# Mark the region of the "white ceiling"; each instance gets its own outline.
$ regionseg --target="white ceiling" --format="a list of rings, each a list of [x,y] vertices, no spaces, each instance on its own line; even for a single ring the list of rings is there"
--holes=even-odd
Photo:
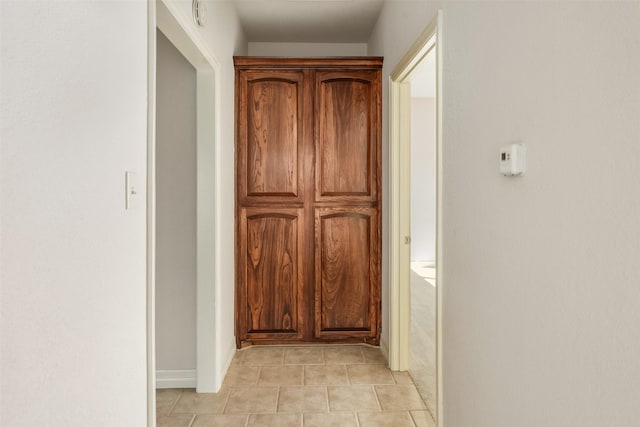
[[[298,42],[321,43],[366,43],[377,20],[385,0],[233,0],[236,5],[242,26],[250,42]]]

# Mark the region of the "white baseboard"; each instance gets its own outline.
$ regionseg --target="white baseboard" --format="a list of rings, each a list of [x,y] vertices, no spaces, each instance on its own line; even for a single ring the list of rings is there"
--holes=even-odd
[[[156,370],[156,389],[177,388],[196,388],[196,372],[195,368],[190,370]]]

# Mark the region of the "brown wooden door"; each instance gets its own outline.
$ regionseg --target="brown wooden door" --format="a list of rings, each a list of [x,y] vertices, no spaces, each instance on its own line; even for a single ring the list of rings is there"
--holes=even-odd
[[[379,314],[379,287],[373,285],[379,283],[379,264],[378,213],[376,208],[353,207],[349,208],[316,208],[315,294],[315,337],[328,339],[361,338],[368,342],[375,343],[371,338],[377,337]]]
[[[301,310],[303,295],[301,291],[302,277],[304,271],[302,246],[304,237],[302,209],[279,208],[242,208],[240,212],[239,225],[240,235],[244,237],[240,242],[241,263],[238,268],[240,286],[238,290],[239,300],[243,301],[243,317],[239,319],[240,335],[247,338],[294,339],[300,340],[304,337],[301,328],[303,322]]]
[[[237,174],[236,333],[238,346],[260,343],[312,342],[362,342],[378,344],[380,329],[380,58],[353,58],[345,60],[282,60],[259,58],[236,58],[236,160]]]

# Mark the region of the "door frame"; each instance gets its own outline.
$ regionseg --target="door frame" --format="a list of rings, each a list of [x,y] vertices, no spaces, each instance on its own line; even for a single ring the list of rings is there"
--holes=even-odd
[[[436,391],[437,409],[435,414],[438,427],[443,425],[442,358],[442,314],[443,258],[442,230],[443,208],[442,115],[443,96],[442,85],[443,68],[442,29],[442,11],[438,10],[437,14],[400,61],[391,74],[389,80],[390,95],[389,144],[390,180],[390,252],[389,267],[390,321],[389,363],[392,370],[405,370],[409,369],[410,303],[410,95],[410,78],[417,65],[431,50],[435,49],[436,59],[436,194]]]
[[[156,29],[160,29],[196,70],[197,170],[197,215],[196,354],[196,392],[216,392],[221,386],[222,359],[217,342],[219,321],[215,318],[220,312],[221,279],[219,270],[221,249],[219,240],[221,209],[219,201],[221,182],[219,175],[220,167],[220,127],[216,125],[220,120],[220,97],[216,88],[220,87],[220,64],[209,51],[196,30],[195,24],[168,0],[148,0],[148,59],[147,182],[147,402],[148,426],[155,426],[155,390],[156,386],[155,339],[156,197],[156,74],[157,70]]]

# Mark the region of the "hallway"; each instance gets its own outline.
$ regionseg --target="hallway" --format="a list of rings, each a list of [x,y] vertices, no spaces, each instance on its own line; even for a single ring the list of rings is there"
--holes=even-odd
[[[431,427],[435,426],[416,388],[407,372],[391,372],[386,366],[386,361],[378,348],[362,345],[290,346],[251,347],[237,352],[220,392],[213,394],[196,394],[193,389],[171,389],[157,390],[157,427],[247,426],[344,427]]]

